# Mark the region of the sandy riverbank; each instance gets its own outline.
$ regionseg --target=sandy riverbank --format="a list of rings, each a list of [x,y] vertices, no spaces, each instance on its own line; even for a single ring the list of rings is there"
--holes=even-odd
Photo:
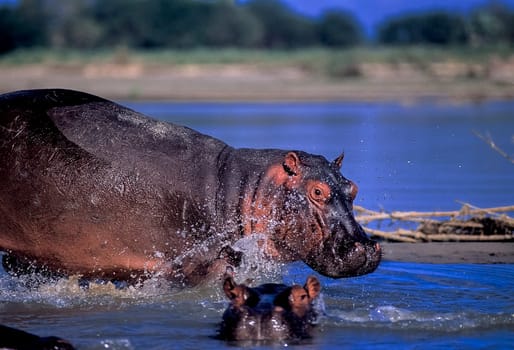
[[[457,263],[504,264],[514,264],[514,242],[468,242],[464,243],[458,242],[438,242],[436,243],[382,243],[383,255],[384,261],[421,262],[422,263],[442,263],[446,264]]]
[[[511,64],[498,65],[495,72],[480,73],[484,68],[451,64],[434,66],[429,69],[420,70],[411,65],[365,64],[355,66],[356,72],[347,72],[336,77],[314,73],[296,66],[268,66],[249,64],[215,64],[147,65],[136,63],[119,64],[107,63],[70,65],[34,64],[12,65],[0,65],[0,93],[24,89],[56,87],[80,90],[116,100],[216,101],[393,101],[408,103],[430,100],[457,102],[479,102],[485,100],[497,100],[514,99],[514,60]]]

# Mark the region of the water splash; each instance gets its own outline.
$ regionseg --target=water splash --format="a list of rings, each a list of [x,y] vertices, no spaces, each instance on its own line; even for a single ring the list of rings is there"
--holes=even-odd
[[[237,269],[237,279],[240,281],[251,280],[253,284],[258,284],[268,282],[274,282],[281,281],[282,271],[284,264],[270,259],[266,254],[264,248],[267,244],[268,236],[263,234],[252,234],[252,235],[244,237],[235,242],[232,246],[233,249],[244,252],[241,264]]]
[[[99,349],[119,350],[126,349],[130,350],[134,349],[134,348],[128,339],[124,339],[114,340],[109,339],[105,340],[101,340]]]
[[[167,302],[176,298],[182,299],[180,295],[186,295],[186,298],[197,300],[207,299],[216,300],[224,300],[221,284],[217,282],[214,289],[212,282],[185,290],[180,288],[173,289],[173,283],[158,273],[147,275],[147,279],[132,285],[122,282],[113,282],[100,280],[92,281],[83,281],[79,275],[58,278],[45,276],[35,273],[14,277],[0,269],[0,302],[27,303],[45,304],[60,308],[64,308],[88,305],[111,305]],[[253,235],[239,240],[232,246],[234,250],[244,252],[241,264],[236,270],[236,278],[241,282],[250,280],[252,285],[268,282],[276,282],[281,281],[282,270],[283,264],[271,261],[264,253],[263,245],[267,244],[267,235]],[[186,259],[189,255],[204,254],[213,243],[209,241],[203,247],[195,247],[181,255],[177,259]]]
[[[0,270],[0,302],[5,302],[29,304],[44,304],[59,308],[67,308],[96,305],[117,305],[156,302],[162,302],[166,296],[174,294],[167,282],[159,278],[151,278],[142,283],[135,285],[120,284],[106,281],[93,281],[85,284],[79,276],[52,278],[36,274],[30,274],[17,277],[11,276]]]

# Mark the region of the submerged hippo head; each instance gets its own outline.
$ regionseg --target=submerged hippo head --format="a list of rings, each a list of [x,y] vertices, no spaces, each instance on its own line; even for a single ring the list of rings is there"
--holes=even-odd
[[[319,273],[334,278],[357,276],[372,272],[376,269],[381,259],[380,245],[368,238],[362,228],[356,221],[353,214],[353,202],[357,194],[357,186],[351,181],[341,175],[342,155],[330,163],[323,157],[300,152],[287,152],[280,163],[271,165],[266,172],[264,183],[265,188],[256,200],[254,214],[257,222],[273,222],[259,230],[271,232],[271,243],[279,256],[288,260],[302,260]]]
[[[312,306],[312,300],[319,295],[321,287],[317,277],[309,276],[304,286],[294,285],[290,287],[282,284],[264,284],[254,288],[249,287],[243,284],[236,284],[231,275],[226,274],[224,279],[223,290],[231,302],[224,314],[220,332],[220,338],[227,340],[269,340],[292,339],[302,339],[310,337],[310,332],[317,315]]]

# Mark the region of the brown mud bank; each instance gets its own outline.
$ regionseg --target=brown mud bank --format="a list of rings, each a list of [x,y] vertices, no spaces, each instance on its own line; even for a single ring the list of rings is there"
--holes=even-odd
[[[297,65],[264,65],[243,63],[229,64],[166,64],[124,63],[41,64],[0,65],[0,93],[24,89],[57,87],[84,91],[112,99],[121,100],[215,101],[395,101],[403,103],[413,103],[425,100],[438,100],[454,102],[479,102],[485,100],[497,100],[514,99],[514,58],[507,60],[480,65],[457,62],[438,62],[422,68],[406,63],[359,63],[331,72],[319,73]]]
[[[386,242],[381,243],[383,251],[383,260],[388,261],[414,262],[423,263],[450,264],[466,263],[487,264],[514,264],[514,242],[440,242],[418,243],[397,243]]]

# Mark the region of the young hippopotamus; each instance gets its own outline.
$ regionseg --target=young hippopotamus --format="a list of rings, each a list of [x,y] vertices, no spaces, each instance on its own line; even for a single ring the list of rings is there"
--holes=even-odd
[[[304,286],[297,285],[289,286],[283,284],[267,283],[253,288],[235,282],[231,274],[226,274],[223,283],[224,294],[230,299],[230,304],[224,313],[219,335],[221,339],[238,341],[255,340],[268,340],[303,339],[311,337],[311,332],[317,316],[312,304],[313,300],[320,294],[321,286],[319,280],[314,276],[309,276]]]

